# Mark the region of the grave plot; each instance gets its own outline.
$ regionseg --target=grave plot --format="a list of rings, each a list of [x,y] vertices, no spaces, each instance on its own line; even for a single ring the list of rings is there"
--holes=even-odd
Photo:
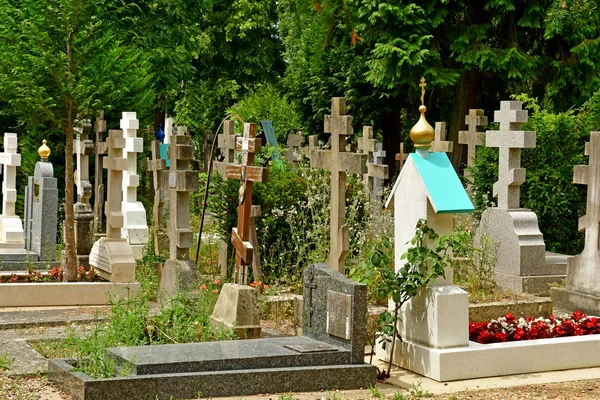
[[[196,397],[199,392],[205,397],[226,396],[239,396],[266,393],[363,388],[375,384],[376,366],[364,363],[364,334],[366,319],[366,286],[355,282],[322,264],[309,266],[303,274],[310,290],[310,301],[304,301],[304,336],[279,338],[118,348],[107,349],[107,354],[114,359],[123,371],[127,370],[131,374],[102,379],[93,379],[84,373],[72,371],[76,366],[73,360],[59,359],[48,360],[49,379],[73,397],[92,400],[188,398]]]

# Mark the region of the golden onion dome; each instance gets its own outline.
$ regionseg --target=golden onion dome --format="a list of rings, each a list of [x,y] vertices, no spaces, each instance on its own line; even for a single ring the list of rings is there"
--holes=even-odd
[[[47,161],[51,153],[51,149],[46,145],[47,141],[43,139],[42,146],[39,147],[38,152],[38,153],[40,157],[43,161]]]
[[[424,78],[421,78],[421,83],[418,85],[422,87],[421,100],[421,106],[419,107],[420,117],[417,123],[410,129],[410,137],[413,142],[416,149],[422,149],[427,150],[431,146],[431,142],[435,139],[435,129],[427,122],[425,115],[426,109],[424,102],[425,89],[426,83]]]

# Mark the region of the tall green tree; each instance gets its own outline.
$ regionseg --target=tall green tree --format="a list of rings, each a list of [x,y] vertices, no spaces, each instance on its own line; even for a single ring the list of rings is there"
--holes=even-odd
[[[149,88],[152,77],[146,55],[139,47],[125,44],[123,35],[117,28],[120,22],[115,16],[135,14],[126,3],[115,1],[98,2],[86,0],[0,0],[0,16],[3,22],[0,28],[0,97],[11,106],[24,130],[39,129],[40,124],[52,130],[59,130],[64,134],[65,146],[65,238],[65,279],[74,281],[76,270],[73,205],[74,201],[73,162],[73,127],[77,119],[92,118],[98,109],[118,106],[142,112],[147,109],[155,96]]]

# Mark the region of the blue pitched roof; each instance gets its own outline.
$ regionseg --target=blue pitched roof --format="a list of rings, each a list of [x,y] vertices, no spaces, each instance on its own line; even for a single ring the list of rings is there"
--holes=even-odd
[[[438,153],[429,153],[428,158],[423,158],[415,153],[411,153],[409,156],[413,161],[425,185],[429,199],[434,209],[439,214],[452,213],[468,213],[474,210],[473,205],[452,165],[446,153],[440,152]]]

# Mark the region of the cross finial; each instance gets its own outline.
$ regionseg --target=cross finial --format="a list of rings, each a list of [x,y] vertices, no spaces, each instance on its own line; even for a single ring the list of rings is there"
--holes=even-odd
[[[421,88],[421,105],[424,105],[425,89],[426,85],[427,87],[426,81],[424,77],[422,77],[420,81],[421,82],[419,85]]]

